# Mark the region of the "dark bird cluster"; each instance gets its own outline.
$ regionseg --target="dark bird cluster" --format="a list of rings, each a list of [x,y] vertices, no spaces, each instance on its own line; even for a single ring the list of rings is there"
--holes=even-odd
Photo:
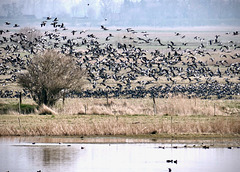
[[[232,98],[239,95],[240,91],[240,66],[239,43],[235,41],[223,42],[220,35],[213,35],[212,39],[203,38],[196,36],[192,38],[195,48],[190,48],[186,45],[191,44],[185,41],[186,34],[176,32],[172,34],[184,41],[179,44],[176,40],[163,41],[159,38],[146,31],[137,31],[131,28],[123,29],[117,29],[115,33],[105,26],[101,25],[100,27],[107,35],[104,39],[100,39],[97,35],[89,32],[76,29],[70,31],[71,37],[66,32],[67,28],[64,23],[60,22],[58,18],[47,17],[40,25],[42,28],[48,25],[53,27],[53,31],[47,31],[30,41],[25,33],[15,32],[8,34],[8,30],[0,30],[1,37],[0,40],[0,72],[1,76],[0,83],[4,88],[0,93],[0,97],[18,97],[18,92],[14,90],[10,90],[6,89],[6,85],[16,82],[18,73],[25,70],[30,61],[32,56],[48,48],[56,49],[61,53],[71,56],[77,60],[77,64],[87,71],[87,81],[90,86],[81,92],[72,91],[66,95],[70,97],[76,96],[81,97],[122,97],[129,98],[158,97],[162,98],[177,95],[183,95],[189,97],[197,97],[206,99],[214,97],[219,98]],[[142,45],[148,46],[152,45],[159,47],[154,50],[145,50]],[[6,22],[7,26],[20,27],[20,25]],[[238,31],[234,31],[232,35],[238,36]],[[29,96],[29,94],[25,89],[24,96]],[[118,35],[120,32],[124,35],[121,39]],[[111,40],[117,37],[118,43]],[[161,51],[163,47],[166,51]]]

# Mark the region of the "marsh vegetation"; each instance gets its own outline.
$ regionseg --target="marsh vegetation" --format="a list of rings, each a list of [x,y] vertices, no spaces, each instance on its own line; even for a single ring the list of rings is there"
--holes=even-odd
[[[180,137],[238,137],[240,133],[239,108],[239,101],[231,100],[218,100],[212,101],[208,100],[179,98],[170,98],[168,99],[156,99],[156,112],[154,109],[152,99],[110,99],[107,105],[106,99],[67,99],[63,107],[61,100],[51,109],[40,109],[31,114],[25,115],[20,114],[16,111],[9,111],[6,115],[1,115],[0,122],[0,135],[5,136],[93,136],[117,136],[121,135],[130,136],[141,136],[145,137],[148,135],[152,137],[169,137],[173,136]],[[38,115],[45,111],[47,115]],[[15,101],[17,105],[17,98]]]

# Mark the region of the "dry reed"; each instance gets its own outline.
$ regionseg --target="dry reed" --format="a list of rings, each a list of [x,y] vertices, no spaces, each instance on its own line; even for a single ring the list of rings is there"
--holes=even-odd
[[[37,112],[38,114],[43,115],[47,115],[45,114],[51,115],[55,115],[58,113],[56,112],[49,107],[43,104],[43,106],[42,104]]]
[[[30,136],[78,136],[101,135],[135,135],[158,134],[170,134],[177,135],[186,134],[201,135],[205,134],[222,135],[240,135],[240,121],[238,117],[218,117],[214,116],[210,117],[175,116],[156,116],[140,115],[136,116],[126,115],[115,115],[117,116],[109,115],[57,115],[51,116],[47,115],[43,116],[35,115],[10,115],[5,115],[1,118],[0,133],[1,136],[11,135]]]
[[[53,107],[53,111],[52,115],[39,115],[37,114],[23,115],[10,111],[8,115],[1,115],[0,122],[0,136],[16,135],[25,136],[70,136],[111,135],[147,135],[151,134],[166,135],[180,135],[184,134],[201,135],[235,135],[239,136],[240,132],[239,103],[238,101],[216,100],[217,101],[194,99],[188,99],[179,97],[164,99],[156,99],[156,114],[154,113],[153,100],[149,98],[139,99],[109,99],[107,103],[107,99],[66,99],[63,106],[60,100],[57,105]]]
[[[172,97],[174,98],[162,99],[156,99],[156,112],[154,112],[154,105],[153,100],[149,98],[139,99],[109,99],[109,103],[107,105],[107,100],[102,98],[100,99],[92,99],[94,98],[86,99],[66,99],[64,107],[59,104],[55,107],[55,111],[64,114],[95,114],[99,115],[103,114],[108,115],[137,115],[141,114],[148,115],[178,115],[182,116],[199,115],[228,115],[230,111],[223,111],[221,108],[223,104],[219,101],[214,101],[197,99],[190,99],[179,97]],[[236,113],[240,112],[238,109]]]

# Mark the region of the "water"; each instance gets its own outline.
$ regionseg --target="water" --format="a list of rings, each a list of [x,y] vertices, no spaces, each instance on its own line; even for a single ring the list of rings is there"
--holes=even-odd
[[[40,170],[43,172],[51,172],[55,171],[62,172],[109,172],[123,171],[140,172],[169,171],[168,167],[171,168],[173,172],[188,172],[192,171],[197,172],[234,172],[240,170],[240,150],[236,147],[229,149],[226,147],[210,147],[210,149],[204,149],[198,146],[198,142],[195,148],[193,148],[193,144],[188,141],[187,146],[192,148],[183,148],[185,144],[177,142],[169,143],[169,141],[155,142],[150,142],[142,140],[121,139],[117,138],[108,139],[98,138],[81,139],[67,138],[34,138],[28,137],[24,138],[18,137],[0,137],[0,172],[4,172],[8,171],[13,172],[36,172]],[[167,163],[166,160],[177,160],[177,163]],[[159,146],[164,146],[165,149],[159,148]],[[175,146],[179,147],[177,149],[173,148]],[[61,144],[57,143],[62,140]],[[37,143],[32,144],[33,141]]]

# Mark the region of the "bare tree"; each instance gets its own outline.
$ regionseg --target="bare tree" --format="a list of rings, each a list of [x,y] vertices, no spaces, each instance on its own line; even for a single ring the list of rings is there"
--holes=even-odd
[[[73,58],[57,52],[53,50],[46,50],[46,51],[33,57],[30,63],[27,68],[27,72],[19,75],[18,83],[25,88],[29,90],[35,102],[39,105],[43,104],[51,106],[55,104],[56,102],[61,96],[62,91],[73,90],[77,90],[81,88],[83,84],[82,79],[84,75],[84,71],[78,66]]]

